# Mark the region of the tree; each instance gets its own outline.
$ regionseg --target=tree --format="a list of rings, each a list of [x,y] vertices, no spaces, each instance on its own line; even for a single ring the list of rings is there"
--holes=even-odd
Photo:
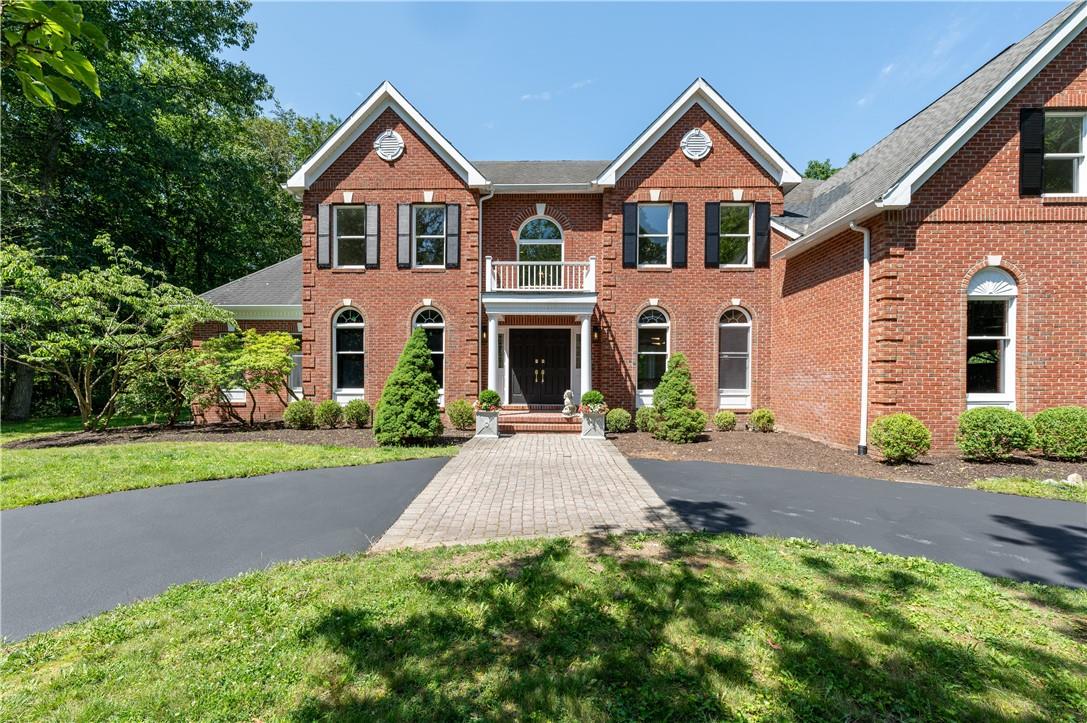
[[[190,345],[194,329],[198,323],[232,320],[229,314],[214,307],[185,288],[163,282],[160,274],[134,259],[130,249],[116,247],[107,236],[100,236],[94,243],[104,262],[79,271],[51,273],[30,250],[5,243],[0,254],[0,338],[5,354],[39,372],[57,377],[69,388],[76,400],[85,430],[105,427],[115,412],[118,398],[139,374],[164,355]]]
[[[669,358],[666,371],[654,391],[653,398],[653,406],[659,414],[666,417],[671,410],[678,408],[695,409],[697,400],[688,365],[685,355],[681,353],[676,353]]]
[[[105,37],[95,23],[83,20],[83,8],[73,1],[48,2],[44,0],[6,0],[0,8],[0,22],[3,28],[0,34],[0,66],[11,69],[21,85],[23,95],[31,104],[52,109],[57,107],[57,98],[69,105],[77,105],[81,99],[80,93],[72,83],[82,84],[97,97],[101,97],[98,76],[92,64],[76,47],[85,42],[101,49],[105,47]]]
[[[291,335],[285,332],[258,333],[254,328],[243,332],[226,334],[203,341],[192,357],[188,377],[192,389],[191,396],[194,403],[205,408],[217,406],[235,421],[253,424],[257,405],[255,393],[260,390],[275,395],[284,407],[296,396],[289,386],[289,375],[293,365],[292,353],[297,351],[297,344]],[[250,401],[248,420],[243,420],[234,407],[226,402],[226,390],[243,389]]]
[[[810,160],[803,174],[805,178],[820,180],[827,180],[840,169],[833,166],[828,158],[824,161]]]
[[[373,427],[375,439],[382,445],[400,446],[415,443],[428,443],[440,436],[443,430],[438,402],[438,386],[433,374],[433,364],[424,329],[416,328],[409,339],[393,371],[387,379],[377,410]]]

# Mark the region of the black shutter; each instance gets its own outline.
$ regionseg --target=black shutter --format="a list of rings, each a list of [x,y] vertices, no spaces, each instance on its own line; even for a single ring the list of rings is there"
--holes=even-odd
[[[672,268],[687,268],[688,211],[687,203],[683,202],[673,202],[672,207]]]
[[[637,268],[637,226],[638,208],[636,203],[624,203],[623,208],[623,250],[622,267],[627,268]]]
[[[317,218],[317,268],[329,268],[331,265],[330,242],[330,204],[319,204]]]
[[[379,212],[380,206],[376,204],[367,204],[366,209],[366,230],[365,253],[365,267],[375,269],[380,267],[380,221]]]
[[[716,268],[720,266],[719,251],[720,223],[720,202],[707,202],[705,206],[705,268]]]
[[[397,267],[401,269],[410,268],[411,264],[411,238],[412,208],[411,204],[398,204],[398,232],[397,255]]]
[[[460,267],[459,253],[460,249],[460,204],[448,204],[446,210],[445,265],[447,269],[456,269]]]
[[[755,202],[755,267],[768,267],[770,263],[770,202]]]
[[[1039,196],[1043,193],[1044,175],[1043,167],[1044,151],[1044,128],[1045,114],[1043,109],[1033,108],[1025,108],[1020,110],[1020,176],[1019,183],[1021,196]]]

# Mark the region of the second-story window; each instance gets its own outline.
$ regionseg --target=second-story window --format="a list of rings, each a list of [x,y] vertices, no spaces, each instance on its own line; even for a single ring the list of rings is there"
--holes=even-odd
[[[1084,161],[1084,151],[1087,144],[1087,113],[1046,112],[1045,119],[1043,144],[1044,158],[1044,193],[1049,194],[1087,194],[1087,165]]]
[[[752,205],[723,203],[720,207],[719,263],[723,267],[748,267],[752,266],[753,250]]]
[[[638,204],[638,266],[669,266],[671,262],[671,204]]]
[[[340,267],[361,267],[365,266],[366,250],[366,207],[362,205],[345,205],[334,207],[333,225],[334,243],[334,265]]]
[[[442,205],[416,205],[412,207],[414,216],[413,225],[413,265],[417,267],[430,267],[445,268],[446,206]]]

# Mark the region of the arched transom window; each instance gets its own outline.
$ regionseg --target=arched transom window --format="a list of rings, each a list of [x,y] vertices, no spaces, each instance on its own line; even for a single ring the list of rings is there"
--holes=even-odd
[[[652,392],[657,386],[667,367],[670,325],[667,315],[661,309],[651,308],[641,313],[638,320],[637,353],[637,387],[639,392]],[[641,402],[644,395],[639,394]]]
[[[359,311],[351,308],[340,310],[334,320],[333,346],[334,368],[334,389],[338,392],[343,391],[360,392],[364,389],[365,371],[365,346],[364,341],[365,325],[363,317]]]
[[[441,313],[432,308],[426,308],[421,310],[416,314],[413,326],[424,329],[434,368],[434,376],[440,390],[444,389],[444,338],[445,324]]]
[[[718,331],[718,382],[720,407],[749,408],[751,403],[751,320],[747,312],[738,308],[730,308],[723,313],[719,320]]]
[[[1018,293],[1016,281],[1006,272],[994,266],[980,270],[971,280],[967,291],[966,368],[967,406],[1002,406],[1013,408],[1015,403],[1015,339],[1016,335],[1015,306]]]
[[[555,262],[563,260],[563,234],[559,225],[549,217],[537,216],[526,221],[521,227],[518,234],[518,261],[550,261]]]

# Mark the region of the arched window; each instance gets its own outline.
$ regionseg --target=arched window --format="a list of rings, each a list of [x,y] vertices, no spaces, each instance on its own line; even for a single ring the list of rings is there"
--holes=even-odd
[[[969,283],[967,294],[967,334],[966,367],[967,406],[1001,406],[1015,408],[1015,304],[1018,291],[1016,281],[1006,272],[996,267],[988,267],[976,273]]]
[[[723,313],[719,320],[719,348],[718,371],[719,407],[749,408],[751,404],[751,371],[750,367],[751,351],[751,320],[746,311],[738,308],[730,308]]]
[[[445,326],[443,317],[438,311],[432,308],[426,308],[418,312],[414,320],[414,327],[424,329],[426,336],[434,367],[434,375],[440,391],[444,389],[444,334]]]
[[[638,323],[637,350],[637,378],[638,400],[640,404],[650,403],[652,392],[657,386],[666,369],[669,349],[669,339],[670,325],[667,315],[660,309],[652,308],[646,310],[639,316]]]
[[[522,266],[519,270],[519,283],[520,287],[562,288],[562,267],[557,263],[563,261],[564,254],[562,230],[554,220],[544,216],[537,216],[526,221],[519,230],[517,243],[518,247],[518,262],[533,262],[531,266]]]
[[[334,319],[333,345],[334,375],[333,385],[336,392],[362,393],[365,385],[365,367],[364,320],[360,312],[352,308],[347,308],[340,311]]]

